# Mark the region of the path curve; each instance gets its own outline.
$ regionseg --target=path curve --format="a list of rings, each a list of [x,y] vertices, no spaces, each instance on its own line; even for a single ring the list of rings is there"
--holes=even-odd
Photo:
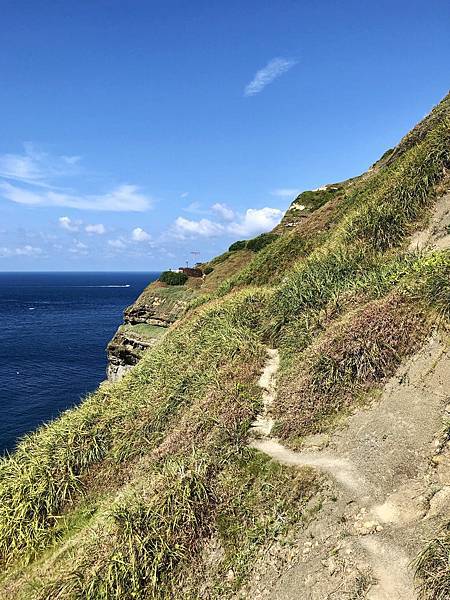
[[[355,502],[361,507],[365,519],[364,526],[370,524],[369,528],[355,535],[369,562],[375,581],[365,596],[368,600],[413,600],[417,598],[414,588],[408,557],[403,550],[385,536],[383,540],[377,539],[377,533],[392,523],[392,511],[380,511],[380,503],[370,499],[370,486],[354,464],[349,459],[326,452],[295,452],[282,445],[277,438],[271,437],[274,421],[270,415],[270,409],[276,399],[276,378],[280,363],[279,353],[277,349],[267,348],[267,359],[258,383],[263,391],[263,409],[252,424],[250,431],[252,437],[249,446],[262,452],[283,465],[314,467],[332,477],[342,492],[353,496],[351,502]]]

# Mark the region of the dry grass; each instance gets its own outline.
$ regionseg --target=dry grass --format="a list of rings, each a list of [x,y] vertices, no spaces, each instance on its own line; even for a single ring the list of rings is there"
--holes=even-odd
[[[416,581],[418,585],[420,600],[447,600],[450,596],[450,524],[445,532],[444,531],[427,545],[418,558],[415,565],[416,569]]]
[[[424,314],[419,307],[413,305],[398,295],[391,295],[385,299],[374,301],[354,313],[346,316],[326,330],[312,347],[299,356],[280,380],[279,395],[275,414],[279,423],[277,431],[281,437],[293,440],[301,436],[321,430],[330,417],[358,400],[361,394],[392,375],[402,359],[410,353],[424,337],[428,329]]]

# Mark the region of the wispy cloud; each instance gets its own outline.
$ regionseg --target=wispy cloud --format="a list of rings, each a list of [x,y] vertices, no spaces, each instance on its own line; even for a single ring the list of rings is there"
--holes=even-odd
[[[84,256],[88,254],[88,246],[82,242],[78,240],[74,240],[73,247],[69,248],[69,252],[72,254],[80,255]]]
[[[108,245],[112,248],[119,250],[126,248],[126,242],[121,238],[116,238],[118,239],[108,240]]]
[[[233,210],[225,204],[223,203],[216,203],[211,207],[212,211],[213,211],[223,219],[227,221],[232,221],[235,216],[235,214]]]
[[[297,64],[297,61],[290,59],[279,57],[271,59],[262,69],[257,71],[253,79],[244,89],[244,96],[252,96],[261,92],[264,88],[290,69]]]
[[[0,195],[13,202],[31,206],[40,206],[61,207],[90,210],[121,212],[142,212],[148,210],[152,205],[151,199],[147,196],[140,193],[138,186],[126,184],[119,186],[107,193],[96,195],[78,195],[51,190],[31,190],[5,182],[0,184]]]
[[[187,212],[194,214],[209,214],[210,211],[203,208],[201,203],[197,201],[192,201],[188,206],[183,208],[184,211]]]
[[[0,258],[7,258],[15,256],[24,256],[33,257],[42,256],[43,252],[42,248],[29,245],[25,245],[17,247],[14,248],[0,247]]]
[[[285,198],[292,198],[297,196],[300,192],[300,190],[296,188],[280,188],[272,191],[271,194],[274,196]]]
[[[24,152],[21,154],[8,154],[0,155],[0,177],[5,179],[40,187],[49,188],[54,188],[53,180],[63,177],[72,176],[78,172],[77,164],[82,158],[78,156],[54,156],[40,150],[31,142],[24,143]]]
[[[124,184],[116,186],[106,193],[96,194],[81,193],[60,186],[62,180],[81,174],[80,162],[82,157],[66,155],[57,156],[38,150],[32,143],[25,143],[23,154],[8,154],[0,155],[0,195],[13,202],[34,206],[54,206],[88,210],[112,211],[125,212],[140,212],[145,211],[152,207],[153,201],[149,196],[142,193],[136,185]]]

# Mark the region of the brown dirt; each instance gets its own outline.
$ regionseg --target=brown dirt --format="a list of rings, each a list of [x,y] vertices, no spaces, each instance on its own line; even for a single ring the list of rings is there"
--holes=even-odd
[[[385,386],[382,396],[369,406],[355,411],[337,431],[318,440],[316,435],[305,441],[308,450],[294,453],[266,435],[250,444],[284,464],[312,465],[324,474],[323,494],[313,501],[312,512],[321,507],[315,518],[283,545],[275,543],[256,564],[250,583],[239,598],[288,600],[301,599],[310,600],[366,598],[370,600],[412,600],[416,598],[411,562],[424,543],[450,516],[450,450],[440,437],[445,420],[449,418],[450,361],[444,342],[433,336],[414,356],[401,366]],[[266,365],[273,369],[273,352]],[[267,406],[276,400],[274,393]]]

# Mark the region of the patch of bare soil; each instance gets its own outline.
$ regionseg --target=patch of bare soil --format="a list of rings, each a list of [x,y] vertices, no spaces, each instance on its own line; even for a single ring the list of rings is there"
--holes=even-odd
[[[450,418],[450,358],[442,341],[433,336],[424,347],[402,366],[386,385],[381,397],[370,405],[356,410],[336,432],[326,436],[311,436],[305,440],[304,451],[294,452],[282,446],[271,434],[270,406],[276,401],[276,373],[278,366],[277,350],[271,350],[260,383],[264,393],[264,410],[254,424],[253,433],[258,436],[250,444],[283,464],[315,467],[325,475],[322,494],[311,501],[310,510],[312,517],[283,543],[275,543],[256,563],[249,585],[239,593],[239,598],[289,600],[361,599],[376,600],[412,600],[416,598],[411,563],[426,539],[450,518],[450,449],[447,440],[442,437],[443,426]]]
[[[450,247],[450,191],[442,196],[436,203],[431,214],[429,224],[427,228],[418,232],[412,236],[409,246],[409,250],[412,251],[417,249],[421,250],[428,249],[438,249],[442,250]]]

